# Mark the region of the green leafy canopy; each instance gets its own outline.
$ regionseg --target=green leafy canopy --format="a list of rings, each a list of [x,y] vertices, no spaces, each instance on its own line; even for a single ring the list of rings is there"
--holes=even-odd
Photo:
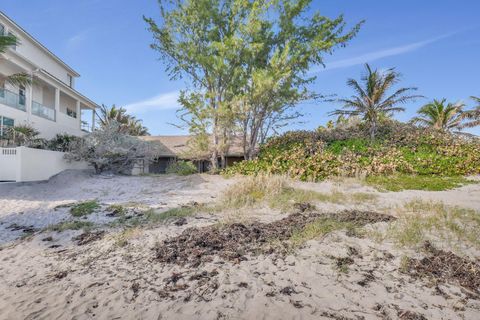
[[[359,30],[361,22],[346,32],[346,24],[342,16],[332,19],[322,16],[319,12],[309,12],[310,0],[166,0],[159,2],[161,19],[158,24],[153,18],[144,18],[154,39],[151,47],[159,53],[168,73],[172,79],[186,78],[190,84],[189,89],[182,92],[180,100],[182,107],[180,116],[194,134],[210,134],[212,138],[212,166],[216,166],[217,155],[224,153],[232,135],[239,132],[245,137],[244,148],[251,151],[267,132],[298,115],[294,112],[288,113],[296,103],[315,96],[306,89],[316,78],[307,72],[313,65],[323,65],[323,56],[344,45],[355,36]]]

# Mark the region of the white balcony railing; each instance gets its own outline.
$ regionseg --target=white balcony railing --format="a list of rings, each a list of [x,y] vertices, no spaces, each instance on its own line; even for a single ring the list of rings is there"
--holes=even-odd
[[[26,101],[25,96],[20,96],[17,94],[6,89],[2,88],[0,88],[0,103],[17,109],[22,111],[26,111]]]
[[[56,121],[56,110],[53,108],[45,106],[37,102],[33,101],[32,102],[32,114],[39,116],[52,121]]]

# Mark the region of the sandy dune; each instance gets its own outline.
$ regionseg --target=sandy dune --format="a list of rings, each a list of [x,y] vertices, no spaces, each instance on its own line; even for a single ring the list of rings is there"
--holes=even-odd
[[[369,238],[349,235],[344,231],[334,232],[320,239],[311,240],[299,249],[286,255],[262,253],[256,256],[246,255],[245,261],[232,261],[218,258],[195,267],[159,262],[154,249],[166,239],[180,234],[189,228],[212,225],[224,219],[220,214],[202,214],[187,218],[186,224],[180,225],[169,222],[149,228],[134,230],[126,245],[118,245],[120,229],[111,228],[97,240],[80,246],[74,238],[83,231],[39,231],[47,226],[71,219],[67,208],[55,208],[61,205],[83,200],[97,199],[104,205],[133,202],[160,210],[196,202],[201,203],[215,201],[224,189],[236,182],[217,176],[199,175],[186,177],[166,176],[100,178],[84,172],[67,172],[45,183],[0,185],[0,319],[480,319],[480,298],[460,286],[448,283],[434,284],[426,279],[414,278],[399,271],[403,256],[420,257],[423,253],[408,249],[400,249],[390,242],[377,242]],[[362,192],[376,194],[379,200],[374,203],[317,204],[319,211],[331,212],[354,208],[388,212],[405,202],[418,198],[436,200],[480,210],[480,185],[470,185],[455,190],[440,192],[407,191],[395,193],[381,193],[356,183],[325,182],[320,184],[297,183],[296,187],[320,191]],[[285,218],[284,214],[259,209],[251,214],[250,218],[268,222]],[[100,225],[105,225],[113,219],[98,211],[86,219]],[[22,240],[24,229],[12,231],[12,225],[33,228],[34,235]],[[348,261],[348,272],[338,272],[339,261]],[[471,258],[480,262],[475,250]],[[382,228],[387,224],[380,222],[377,227]]]

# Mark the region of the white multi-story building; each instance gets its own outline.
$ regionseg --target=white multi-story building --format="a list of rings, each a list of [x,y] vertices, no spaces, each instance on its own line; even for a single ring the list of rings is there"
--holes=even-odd
[[[79,74],[50,51],[3,13],[0,11],[0,34],[12,34],[19,40],[18,46],[9,48],[5,53],[0,54],[0,136],[8,126],[28,124],[40,131],[40,137],[48,139],[59,133],[81,136],[87,131],[92,130],[95,122],[95,109],[99,106],[75,90],[75,82]],[[26,87],[13,86],[5,80],[6,76],[16,73],[28,73],[33,79],[33,84]],[[87,121],[91,125],[86,125]],[[82,122],[82,113],[84,118]]]

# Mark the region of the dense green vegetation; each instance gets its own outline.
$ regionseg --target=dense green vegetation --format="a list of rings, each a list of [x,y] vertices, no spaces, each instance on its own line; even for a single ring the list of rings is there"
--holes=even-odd
[[[192,163],[193,162],[180,160],[170,163],[167,168],[166,173],[171,174],[173,174],[184,175],[182,176],[198,173],[198,168]]]
[[[458,177],[480,173],[480,143],[478,138],[456,135],[431,129],[425,129],[387,119],[379,126],[376,140],[370,140],[369,128],[361,122],[338,126],[330,129],[322,128],[316,131],[304,131],[288,132],[278,137],[273,138],[261,148],[257,159],[236,164],[224,172],[228,174],[256,175],[260,173],[277,174],[285,174],[291,177],[306,181],[316,181],[335,176],[358,177],[367,177],[367,183],[382,185],[386,190],[413,189],[438,190],[455,187],[464,182],[464,179],[446,177]],[[389,179],[381,179],[382,176],[389,176]]]
[[[377,176],[370,176],[366,178],[366,183],[375,187],[381,191],[390,191],[413,190],[419,190],[438,191],[451,189],[473,182],[461,176],[456,176],[450,177],[431,175],[419,175],[397,174],[396,175],[386,176],[381,175]]]
[[[72,216],[77,217],[82,217],[87,216],[94,212],[96,209],[100,208],[100,205],[97,200],[88,200],[90,201],[81,202],[71,207],[70,212]]]
[[[263,0],[210,0],[194,1],[173,0],[159,2],[161,19],[144,18],[153,37],[152,49],[156,50],[164,63],[167,74],[173,79],[183,79],[191,85],[180,92],[179,105],[179,118],[200,141],[199,146],[208,146],[201,151],[209,151],[212,169],[216,170],[218,166],[217,158],[221,158],[220,167],[225,167],[225,157],[233,136],[239,132],[244,138],[244,147],[247,158],[252,158],[258,145],[263,142],[267,135],[301,115],[295,105],[318,96],[312,85],[316,78],[311,69],[323,67],[325,56],[346,45],[356,36],[363,22],[352,24],[346,22],[342,15],[331,18],[312,8],[316,1],[309,0],[281,0],[277,1]],[[204,139],[210,135],[213,139]]]

